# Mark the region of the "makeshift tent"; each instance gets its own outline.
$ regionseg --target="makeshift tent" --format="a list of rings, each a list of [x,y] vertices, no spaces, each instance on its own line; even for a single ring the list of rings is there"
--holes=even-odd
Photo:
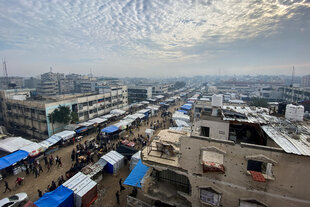
[[[89,122],[94,123],[101,124],[107,121],[107,119],[99,118],[95,118],[88,121]]]
[[[21,161],[21,160],[26,158],[28,156],[28,152],[22,150],[18,150],[18,151],[12,153],[1,158],[0,159],[0,170],[1,170],[14,164],[19,161]]]
[[[127,121],[126,123],[122,121],[119,122],[114,124],[114,126],[118,127],[118,129],[123,130],[127,129],[127,123],[128,125]]]
[[[152,129],[146,129],[145,132],[146,136],[150,138],[153,136],[154,130]]]
[[[136,152],[134,155],[133,154],[130,160],[130,165],[129,167],[130,171],[134,168],[141,158],[141,151]]]
[[[73,131],[68,131],[67,130],[60,132],[53,135],[60,137],[63,141],[69,140],[67,139],[70,139],[75,136],[76,133]]]
[[[84,122],[77,125],[80,125],[78,126],[85,127],[92,128],[94,124],[93,122]]]
[[[106,164],[105,169],[108,173],[114,174],[118,172],[124,165],[124,156],[119,153],[115,151],[110,151],[110,152],[102,156],[100,159],[102,159],[107,162],[107,166]]]
[[[104,119],[108,119],[108,120],[116,116],[117,115],[112,114],[108,114],[108,115],[101,116],[100,118]]]
[[[192,106],[192,105],[189,104],[185,104],[181,106],[180,109],[183,110],[191,110]]]
[[[75,130],[76,133],[79,134],[87,131],[88,129],[86,126],[85,127],[81,127]]]
[[[88,206],[96,200],[97,196],[97,183],[84,174],[80,172],[78,172],[78,173],[65,182],[63,185],[74,192],[74,205],[75,207]]]
[[[176,111],[180,112],[184,114],[187,114],[188,112],[189,111],[182,110],[178,110]]]
[[[73,131],[74,131],[80,127],[78,124],[70,124],[66,126],[65,125],[64,130]]]
[[[175,120],[182,120],[188,123],[190,122],[190,117],[189,116],[179,112],[175,112],[172,116],[172,119]]]
[[[175,119],[175,122],[178,128],[179,127],[189,127],[189,124],[182,120],[177,119],[176,121]]]
[[[31,144],[27,146],[21,148],[21,150],[23,150],[29,153],[29,156],[33,157],[43,152],[47,149],[45,146],[43,146],[40,144],[34,142],[34,143]]]
[[[11,137],[0,140],[0,150],[6,151],[7,152],[11,152],[11,153],[16,151],[22,148],[23,147],[27,146],[33,143],[35,142],[33,142],[28,140],[21,137]]]
[[[144,115],[146,114],[136,113],[132,115],[138,118],[142,119],[146,116]]]
[[[45,193],[40,199],[33,203],[39,207],[73,207],[74,205],[74,194],[72,190],[62,185],[55,190],[54,191]]]
[[[115,115],[120,116],[126,113],[127,112],[119,109],[113,109],[115,110],[111,110],[110,113],[111,114]]]
[[[149,169],[150,168],[142,164],[141,160],[140,159],[134,168],[124,182],[125,185],[128,185],[141,188],[142,186],[141,187],[142,180],[145,175]]]
[[[119,128],[117,126],[111,125],[101,130],[101,132],[107,133],[110,134],[108,133],[113,133],[119,130]]]
[[[54,145],[60,141],[61,139],[59,136],[55,135],[52,136],[45,140],[41,142],[40,141],[40,145],[41,145],[47,148]]]
[[[123,118],[126,119],[136,120],[138,117],[134,115],[129,115]]]

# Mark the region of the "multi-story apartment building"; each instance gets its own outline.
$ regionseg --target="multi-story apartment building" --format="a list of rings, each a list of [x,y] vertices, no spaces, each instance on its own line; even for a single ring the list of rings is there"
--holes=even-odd
[[[310,126],[302,122],[293,122],[268,115],[268,109],[244,107],[225,106],[221,108],[213,108],[213,113],[203,112],[200,120],[194,123],[191,133],[163,130],[158,135],[142,152],[142,162],[150,168],[143,180],[142,189],[146,196],[152,199],[161,201],[166,206],[219,206],[228,207],[232,206],[249,207],[297,206],[305,207],[310,205],[309,193],[310,189],[308,173],[310,169],[310,142],[307,138],[310,132]]]
[[[283,90],[283,99],[289,102],[297,102],[306,100],[310,100],[310,88],[291,87],[290,87],[284,87]]]
[[[24,78],[20,77],[11,76],[6,79],[6,77],[0,77],[0,89],[4,90],[7,89],[18,89],[23,88],[24,84]]]
[[[86,121],[89,119],[109,113],[110,110],[120,108],[126,107],[128,104],[127,86],[111,86],[110,91],[106,91],[102,94],[96,93],[65,95],[45,97],[38,100],[31,98],[29,90],[12,90],[0,91],[1,105],[1,112],[3,116],[3,120],[6,126],[6,127],[20,131],[36,139],[44,139],[62,130],[65,124],[57,123],[51,124],[48,115],[61,105],[64,106],[68,106],[73,112],[77,113],[80,121]]]
[[[33,89],[38,88],[39,83],[40,85],[41,80],[33,77],[31,77],[24,80],[24,87],[27,88]]]
[[[146,86],[128,86],[128,100],[129,104],[139,102],[144,101],[148,99],[152,98],[152,87]]]
[[[305,75],[307,76],[303,76],[301,81],[301,85],[304,87],[310,87],[310,75]]]

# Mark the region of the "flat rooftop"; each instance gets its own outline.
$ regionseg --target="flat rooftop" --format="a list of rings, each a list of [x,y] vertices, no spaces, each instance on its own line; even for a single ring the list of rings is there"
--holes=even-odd
[[[154,162],[158,164],[166,165],[174,167],[180,167],[179,164],[179,155],[180,137],[181,137],[187,134],[186,132],[178,131],[174,131],[166,129],[159,132],[158,136],[154,138],[150,145],[145,148],[142,152],[142,160],[147,163],[148,162]]]

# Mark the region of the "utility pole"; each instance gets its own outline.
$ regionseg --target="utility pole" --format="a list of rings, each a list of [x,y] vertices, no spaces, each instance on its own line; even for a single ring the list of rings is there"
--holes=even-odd
[[[293,88],[295,73],[295,69],[293,65],[292,75],[291,80],[291,86],[290,84],[291,90],[291,101],[294,102],[294,93]]]

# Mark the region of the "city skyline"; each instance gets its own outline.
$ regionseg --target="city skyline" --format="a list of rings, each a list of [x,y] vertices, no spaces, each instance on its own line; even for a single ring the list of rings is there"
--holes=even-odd
[[[136,0],[137,1],[92,1],[88,2],[78,1],[73,2],[63,1],[0,1],[0,26],[0,57],[6,59],[10,75],[27,76],[34,76],[49,71],[51,65],[54,72],[89,74],[91,68],[95,76],[146,77],[161,77],[205,75],[228,74],[268,74],[273,75],[280,74],[291,75],[293,65],[296,70],[296,75],[305,75],[309,73],[310,63],[308,59],[310,52],[310,2],[306,0],[290,1],[225,1],[219,2],[199,0],[195,1],[169,1],[165,2]]]

